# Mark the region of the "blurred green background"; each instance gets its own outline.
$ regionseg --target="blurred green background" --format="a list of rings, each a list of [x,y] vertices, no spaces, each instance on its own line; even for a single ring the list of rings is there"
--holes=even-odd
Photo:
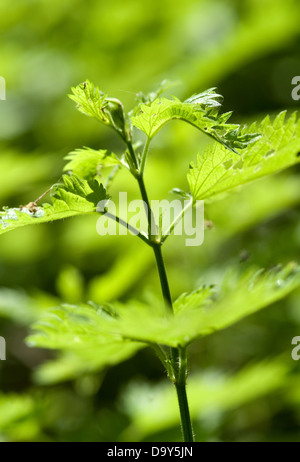
[[[65,155],[77,147],[108,148],[121,153],[122,146],[111,131],[78,113],[67,96],[71,87],[88,78],[110,95],[121,99],[128,111],[134,105],[136,92],[152,91],[164,78],[181,82],[171,91],[182,99],[215,85],[224,96],[224,111],[234,110],[233,120],[244,123],[287,109],[292,112],[299,105],[291,97],[291,78],[300,74],[300,5],[298,0],[158,0],[147,1],[51,0],[3,0],[0,5],[0,73],[6,80],[7,101],[0,101],[0,204],[11,206],[28,203],[60,179]],[[115,368],[91,373],[86,364],[73,364],[71,359],[57,362],[52,352],[28,348],[24,343],[30,324],[42,311],[63,301],[74,303],[93,299],[99,303],[117,299],[142,298],[153,292],[159,297],[160,290],[152,253],[133,237],[100,237],[96,232],[96,219],[84,217],[20,230],[0,237],[0,334],[7,340],[7,360],[0,362],[0,441],[175,441],[180,438],[179,419],[174,393],[152,351],[145,349]],[[291,339],[300,333],[300,292],[224,331],[194,344],[191,350],[189,393],[197,441],[300,441],[300,366],[291,359]],[[282,174],[257,182],[206,207],[207,218],[213,221],[215,228],[206,231],[204,246],[187,248],[179,238],[170,238],[164,249],[173,297],[194,289],[203,283],[219,283],[234,268],[240,271],[253,264],[269,268],[277,264],[299,259],[300,239],[300,204],[299,167]],[[164,198],[173,187],[187,188],[186,174],[189,163],[208,141],[190,126],[175,122],[164,129],[153,145],[147,167],[146,180],[151,198]],[[125,173],[117,177],[115,190],[128,191],[131,198],[137,194],[136,186]],[[49,369],[38,369],[47,360],[53,360]]]

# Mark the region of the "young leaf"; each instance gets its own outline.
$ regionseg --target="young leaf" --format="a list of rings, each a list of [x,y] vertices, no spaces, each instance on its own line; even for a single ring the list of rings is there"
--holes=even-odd
[[[215,93],[214,89],[210,89],[205,92],[194,96],[183,102],[175,98],[171,100],[164,98],[159,98],[148,104],[141,104],[137,115],[131,118],[132,124],[145,133],[149,139],[152,139],[165,124],[174,119],[181,119],[192,125],[219,142],[231,151],[238,153],[237,149],[243,149],[260,137],[257,133],[241,134],[239,125],[231,124],[226,124],[232,113],[219,114],[219,109],[221,105],[219,101],[220,95]]]
[[[109,97],[102,92],[93,83],[88,80],[76,86],[71,88],[73,94],[69,95],[70,99],[74,100],[77,104],[77,109],[84,114],[90,117],[92,117],[104,124],[110,126],[118,132],[124,139],[126,138],[125,131],[125,127],[126,123],[123,105],[118,99]]]
[[[90,117],[96,118],[96,119],[105,124],[109,125],[110,123],[109,117],[107,115],[104,110],[106,105],[106,95],[100,91],[98,87],[95,87],[93,83],[88,80],[74,87],[71,88],[73,94],[69,95],[70,99],[71,99],[77,103],[77,109],[84,114]]]
[[[99,202],[108,198],[106,191],[101,183],[100,185],[96,180],[88,182],[77,177],[75,175],[71,176],[64,175],[63,180],[63,184],[57,186],[52,196],[52,204],[46,203],[39,207],[34,202],[30,205],[18,208],[10,208],[0,213],[0,234],[7,232],[26,225],[44,223],[69,217],[83,214],[96,212],[96,207]]]
[[[210,198],[215,195],[232,189],[254,180],[279,171],[300,162],[300,122],[294,113],[286,122],[286,112],[281,112],[272,124],[268,116],[259,126],[253,125],[241,133],[246,136],[256,130],[263,136],[253,145],[244,150],[241,157],[236,157],[223,147],[216,143],[212,146],[208,146],[204,152],[198,155],[196,165],[191,163],[188,178],[191,192],[195,200]]]
[[[121,166],[122,164],[121,160],[113,153],[106,150],[96,150],[86,147],[76,150],[68,154],[65,158],[68,162],[64,168],[64,171],[71,172],[77,176],[84,179],[89,180],[93,179],[101,173],[101,168],[112,167],[119,165]]]

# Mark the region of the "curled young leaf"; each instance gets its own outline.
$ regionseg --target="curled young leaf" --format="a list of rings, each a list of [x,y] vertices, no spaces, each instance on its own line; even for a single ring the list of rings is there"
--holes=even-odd
[[[84,114],[88,116],[96,119],[102,123],[111,127],[115,130],[125,139],[126,137],[126,122],[124,110],[122,103],[118,99],[109,97],[102,92],[98,87],[88,80],[76,86],[71,88],[72,94],[68,96],[77,103],[77,109]]]

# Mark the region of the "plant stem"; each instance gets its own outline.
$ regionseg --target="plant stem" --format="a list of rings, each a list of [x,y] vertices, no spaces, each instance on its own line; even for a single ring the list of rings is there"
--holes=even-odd
[[[181,420],[181,424],[184,442],[194,442],[194,438],[190,416],[189,408],[186,391],[186,386],[185,384],[183,385],[177,385],[176,388],[177,396],[180,410]]]
[[[147,193],[142,175],[138,175],[137,179],[142,197],[144,203],[147,216],[148,224],[148,232],[149,240],[152,241],[153,233],[153,229],[151,228],[156,228],[154,215],[151,208]]]
[[[177,350],[179,359],[178,368],[177,380],[175,384],[178,400],[180,411],[182,427],[183,437],[185,442],[193,442],[194,440],[192,425],[190,415],[186,389],[187,363],[186,348],[181,348]]]
[[[172,375],[170,377],[174,384],[176,389],[180,412],[182,430],[184,442],[194,442],[192,426],[189,409],[186,391],[186,382],[187,368],[186,349],[178,348],[171,348],[171,357]],[[145,205],[148,221],[148,244],[152,245],[158,270],[163,297],[167,308],[173,312],[173,307],[171,294],[161,248],[162,246],[161,238],[152,235],[152,226],[156,227],[153,213],[150,204],[143,177],[143,170],[140,170],[138,175],[136,176],[143,201]],[[133,161],[137,166],[137,161],[133,147],[130,141],[126,142]],[[148,141],[143,154],[143,159],[142,163],[144,169],[146,156],[149,146]]]
[[[161,287],[164,299],[166,304],[168,308],[172,310],[172,300],[169,286],[165,267],[163,258],[162,253],[161,245],[154,245],[153,248],[159,275]]]
[[[175,378],[174,383],[176,389],[180,412],[183,437],[185,442],[193,442],[194,440],[189,408],[186,391],[186,382],[187,368],[186,349],[172,348],[171,351],[173,369]],[[167,306],[173,310],[172,300],[170,291],[166,272],[161,249],[161,244],[153,246],[155,256],[160,279],[163,296]]]
[[[183,437],[185,442],[194,442],[193,433],[187,397],[186,390],[186,375],[187,369],[186,358],[186,354],[185,350],[175,348],[171,349],[172,364],[174,375],[174,384],[176,389],[180,412]],[[167,308],[173,311],[173,307],[171,294],[164,262],[162,252],[161,243],[155,243],[153,247],[155,257],[159,275],[162,292]],[[148,209],[151,211],[149,202],[147,203]]]

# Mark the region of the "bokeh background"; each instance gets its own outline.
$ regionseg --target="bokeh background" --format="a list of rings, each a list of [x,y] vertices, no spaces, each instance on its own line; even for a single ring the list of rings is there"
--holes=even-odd
[[[224,111],[234,110],[233,121],[244,123],[287,109],[291,113],[299,104],[291,99],[291,78],[300,74],[300,5],[298,0],[144,0],[112,1],[84,0],[2,0],[0,6],[0,73],[7,82],[7,101],[0,101],[0,204],[12,206],[28,203],[60,179],[65,155],[77,147],[108,148],[121,153],[122,147],[112,132],[78,113],[67,96],[71,87],[88,78],[110,95],[121,99],[128,111],[135,104],[135,93],[151,91],[164,79],[181,82],[171,91],[183,99],[215,85],[224,97]],[[64,301],[72,303],[93,300],[99,303],[145,297],[160,290],[152,253],[133,237],[100,237],[96,232],[96,219],[84,217],[20,230],[0,237],[0,334],[7,340],[7,361],[0,361],[0,440],[7,441],[174,441],[180,439],[179,418],[173,391],[152,351],[146,349],[111,369],[90,373],[88,366],[56,361],[60,353],[28,348],[24,342],[32,322],[45,310]],[[295,293],[288,298],[224,331],[194,344],[191,350],[189,393],[197,441],[300,441],[300,365],[291,359],[291,339],[300,333],[300,293]],[[267,268],[299,258],[300,240],[300,206],[299,167],[279,175],[257,182],[206,207],[207,218],[213,221],[214,228],[206,232],[204,246],[197,248],[187,248],[175,238],[168,241],[165,252],[173,297],[206,283],[218,283],[233,270],[242,271],[252,264]],[[189,125],[175,122],[162,131],[153,146],[147,167],[146,180],[151,198],[164,198],[173,187],[187,188],[186,175],[189,163],[208,141]],[[114,191],[127,190],[130,197],[136,197],[136,184],[120,173]],[[40,367],[51,360],[51,368]]]

